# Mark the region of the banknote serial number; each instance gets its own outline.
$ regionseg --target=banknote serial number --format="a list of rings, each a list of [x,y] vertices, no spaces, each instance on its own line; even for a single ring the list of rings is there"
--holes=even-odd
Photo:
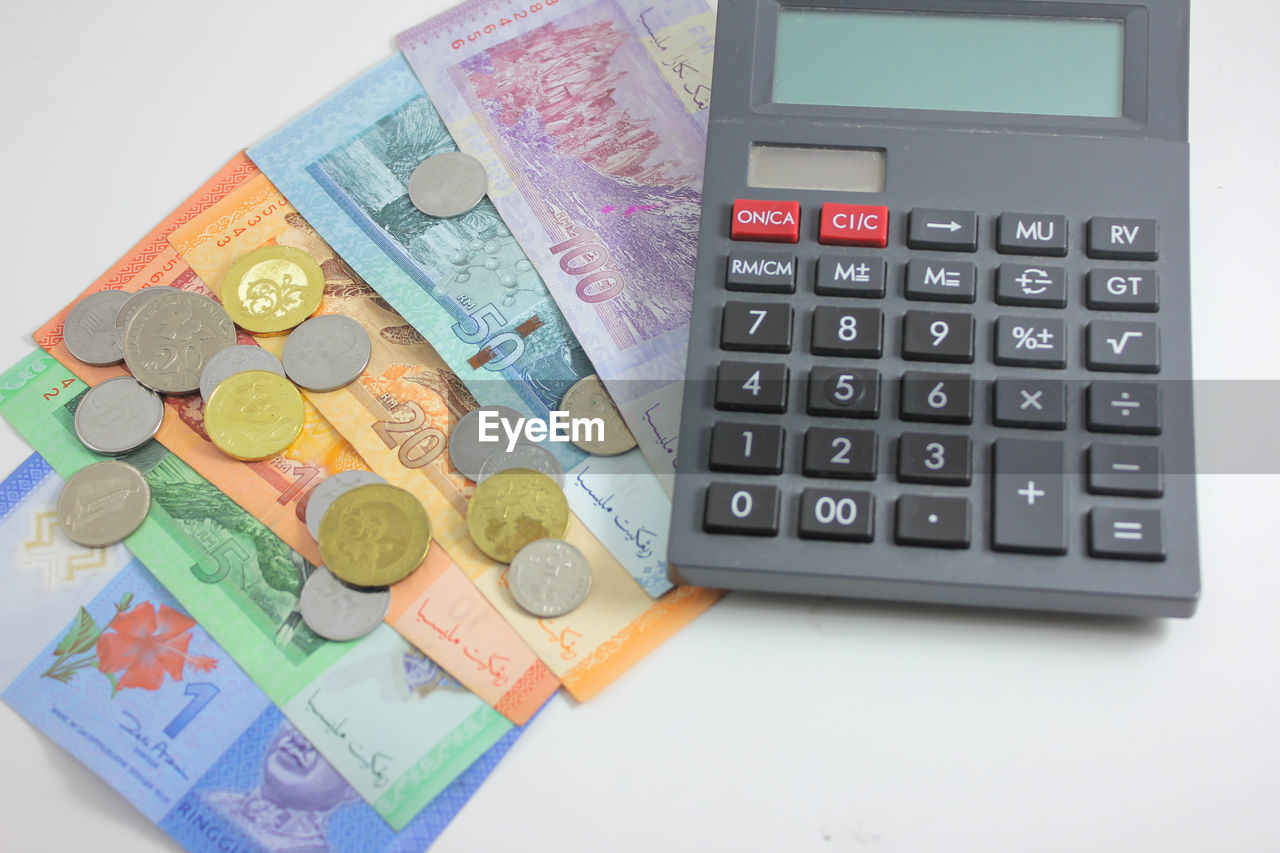
[[[501,16],[496,23],[490,23],[462,38],[455,39],[452,43],[452,49],[457,50],[463,48],[469,43],[475,42],[484,36],[492,34],[501,28],[512,24],[531,15],[536,15],[548,7],[556,5],[560,0],[544,0],[544,2],[537,2],[530,4],[525,9],[518,9],[510,12],[510,18],[505,15]]]

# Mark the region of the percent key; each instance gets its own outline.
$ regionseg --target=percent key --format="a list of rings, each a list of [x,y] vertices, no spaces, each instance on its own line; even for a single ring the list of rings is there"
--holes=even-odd
[[[996,364],[1061,369],[1065,368],[1067,359],[1065,321],[1061,319],[1002,317],[997,322],[995,360]]]

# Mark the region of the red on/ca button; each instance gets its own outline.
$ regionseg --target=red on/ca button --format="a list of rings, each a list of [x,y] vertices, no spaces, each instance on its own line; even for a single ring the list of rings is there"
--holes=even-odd
[[[791,201],[773,201],[738,199],[733,205],[731,232],[732,239],[771,242],[798,243],[800,212],[799,202]]]
[[[822,208],[819,242],[823,244],[883,248],[887,246],[889,217],[888,208],[883,206],[855,205],[836,203],[825,203]]]

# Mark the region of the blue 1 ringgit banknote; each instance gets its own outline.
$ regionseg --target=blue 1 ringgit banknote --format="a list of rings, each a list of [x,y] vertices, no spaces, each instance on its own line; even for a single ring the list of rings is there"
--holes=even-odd
[[[528,416],[546,419],[569,387],[595,371],[538,274],[489,199],[462,216],[443,219],[421,214],[408,198],[408,176],[428,156],[457,149],[454,141],[403,57],[395,55],[248,152],[257,165],[342,258],[426,338],[482,405],[506,405]],[[671,589],[666,563],[670,502],[659,481],[636,450],[614,458],[590,457],[568,442],[544,444],[566,468],[565,492],[574,513],[650,595],[657,598]]]
[[[400,47],[461,149],[485,162],[496,188],[490,195],[510,230],[528,254],[658,474],[673,474],[692,300],[712,66],[714,14],[704,0],[542,0],[468,0],[400,35]]]
[[[6,653],[27,655],[19,668],[6,656],[0,675],[3,701],[106,781],[189,851],[263,853],[270,851],[360,853],[426,850],[523,731],[517,727],[507,733],[398,832],[392,830],[253,682],[122,545],[92,550],[69,542],[56,526],[54,507],[62,481],[39,455],[33,455],[0,485],[0,541],[8,611],[0,631]],[[408,690],[425,689],[417,654],[406,651],[399,675]]]
[[[153,441],[121,457],[146,476],[153,500],[144,522],[124,543],[238,663],[328,761],[396,829],[404,825],[510,729],[511,723],[415,649],[389,625],[383,624],[361,640],[332,644],[310,633],[298,614],[298,588],[314,567],[164,447]],[[88,386],[46,353],[36,351],[0,376],[0,413],[64,477],[104,458],[86,449],[74,433],[74,414]],[[408,686],[403,670],[411,662],[419,686]]]

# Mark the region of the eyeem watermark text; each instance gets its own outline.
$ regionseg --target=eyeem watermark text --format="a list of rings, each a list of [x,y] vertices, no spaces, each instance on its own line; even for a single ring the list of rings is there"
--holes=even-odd
[[[503,432],[507,439],[507,452],[512,452],[522,436],[528,441],[536,443],[544,441],[559,442],[604,441],[604,420],[600,418],[572,418],[567,411],[550,411],[548,420],[533,418],[519,418],[513,423],[498,412],[483,409],[479,416],[479,441],[486,443],[501,441]]]

